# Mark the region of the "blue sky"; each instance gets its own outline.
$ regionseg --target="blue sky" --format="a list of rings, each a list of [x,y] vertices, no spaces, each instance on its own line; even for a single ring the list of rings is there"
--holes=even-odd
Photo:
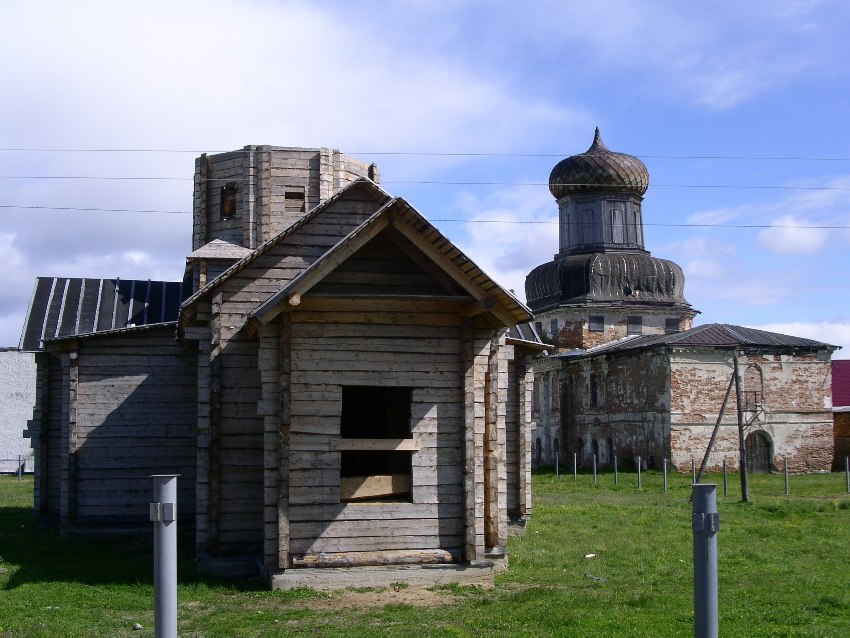
[[[0,285],[0,345],[16,345],[36,275],[179,279],[191,242],[189,214],[58,211],[56,207],[191,211],[193,157],[255,144],[336,148],[380,164],[384,189],[407,199],[501,283],[522,293],[525,274],[557,251],[557,206],[545,186],[551,168],[562,157],[586,150],[598,125],[609,148],[643,157],[652,179],[643,207],[647,249],[684,267],[687,299],[701,312],[696,323],[725,322],[776,330],[845,346],[836,356],[850,358],[850,130],[849,4],[840,0],[719,2],[619,1],[288,2],[219,0],[171,2],[28,2],[4,6],[5,33],[0,45],[2,149],[142,149],[147,152],[0,151],[0,254],[6,266]],[[9,179],[22,176],[167,177],[175,180]]]

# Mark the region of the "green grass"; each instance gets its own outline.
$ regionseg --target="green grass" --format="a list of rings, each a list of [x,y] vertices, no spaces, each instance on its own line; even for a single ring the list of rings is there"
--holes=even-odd
[[[692,636],[692,569],[689,492],[690,475],[671,475],[669,492],[663,494],[661,473],[643,473],[643,491],[638,492],[634,473],[621,473],[618,486],[610,474],[600,475],[596,485],[589,474],[556,476],[545,471],[534,476],[534,511],[526,535],[510,539],[510,570],[498,576],[495,589],[455,586],[431,587],[429,607],[419,606],[419,593],[400,584],[385,591],[388,596],[404,596],[381,603],[383,591],[322,593],[306,589],[271,593],[255,582],[233,584],[205,581],[194,576],[190,553],[182,547],[179,592],[179,629],[181,637],[256,636],[606,636]],[[730,475],[728,497],[719,486],[720,632],[724,637],[842,637],[850,635],[850,498],[845,494],[844,474],[791,476],[791,496],[785,498],[782,475],[751,476],[751,503],[741,503],[737,475]],[[58,636],[153,636],[151,542],[61,538],[55,531],[40,529],[31,513],[32,481],[28,477],[19,485],[14,477],[0,477],[0,638]],[[723,482],[719,476],[708,476],[705,482]],[[367,596],[379,603],[357,604]],[[144,626],[139,632],[130,629],[136,621]]]

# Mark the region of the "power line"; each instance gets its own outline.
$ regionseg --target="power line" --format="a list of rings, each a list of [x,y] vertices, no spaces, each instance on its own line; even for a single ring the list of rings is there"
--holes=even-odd
[[[138,153],[193,154],[250,153],[250,150],[242,149],[222,151],[218,150],[138,148],[71,148],[49,147],[45,148],[25,147],[0,147],[0,152],[69,153]],[[498,152],[450,152],[438,151],[434,152],[418,151],[352,151],[345,154],[350,155],[383,156],[440,157],[487,157],[520,158],[564,158],[577,154],[572,152],[562,153],[520,153]],[[691,160],[758,161],[801,161],[824,162],[850,162],[850,157],[786,156],[715,155],[677,155],[655,154],[631,154],[635,157],[646,159]],[[262,150],[274,152],[287,152],[289,148],[278,148],[270,147]]]
[[[570,186],[576,187],[589,186],[597,186],[599,184],[575,183],[523,182],[495,181],[452,181],[430,180],[387,180],[381,184],[467,186],[506,186],[529,187]],[[850,187],[836,186],[755,185],[715,184],[662,184],[651,185],[655,188],[708,189],[771,190],[836,191],[850,191]],[[189,178],[162,176],[59,176],[46,175],[26,176],[8,176],[0,175],[0,180],[83,180],[106,181],[195,181],[194,178]],[[244,182],[245,180],[229,178],[206,178],[201,182]]]
[[[779,228],[806,229],[850,229],[850,225],[812,225],[768,224],[720,224],[698,223],[660,223],[644,222],[642,226],[697,228],[725,228],[756,229]],[[140,213],[173,214],[190,215],[193,211],[148,209],[109,208],[56,206],[24,206],[5,204],[0,204],[0,209],[45,210],[80,212],[107,212]],[[514,220],[492,219],[436,218],[428,220],[432,222],[459,223],[514,224],[523,225],[559,225],[559,220]]]

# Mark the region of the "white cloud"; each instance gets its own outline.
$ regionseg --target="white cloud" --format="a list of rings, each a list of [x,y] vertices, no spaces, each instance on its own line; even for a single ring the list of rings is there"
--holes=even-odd
[[[471,259],[505,288],[513,289],[520,299],[525,299],[525,277],[536,266],[551,260],[558,249],[557,207],[549,192],[538,189],[516,188],[501,190],[484,197],[468,193],[463,194],[455,204],[459,214],[475,221],[465,224],[468,238],[464,243],[464,250]]]
[[[830,236],[826,229],[812,227],[812,223],[803,220],[799,220],[790,215],[784,215],[771,224],[771,227],[760,231],[757,236],[757,243],[764,249],[779,255],[803,255],[815,253],[823,248]]]
[[[807,338],[843,347],[834,353],[833,359],[850,359],[850,319],[847,320],[839,320],[815,322],[795,322],[773,323],[747,326],[754,328],[782,334]]]

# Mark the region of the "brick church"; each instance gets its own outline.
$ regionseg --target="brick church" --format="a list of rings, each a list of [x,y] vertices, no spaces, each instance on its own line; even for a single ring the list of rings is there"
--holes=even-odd
[[[739,466],[737,394],[741,394],[747,465],[754,471],[778,469],[786,458],[792,471],[829,471],[833,461],[830,362],[835,346],[812,340],[724,324],[693,325],[698,312],[685,300],[685,277],[680,265],[651,255],[645,247],[642,202],[650,181],[647,168],[639,158],[607,149],[598,130],[588,151],[565,158],[550,172],[549,187],[559,208],[559,251],[552,260],[534,268],[526,278],[526,301],[535,314],[536,329],[550,346],[549,356],[536,359],[533,407],[536,425],[533,437],[535,464],[572,463],[574,453],[580,465],[591,466],[594,455],[601,466],[611,465],[615,456],[625,464],[640,456],[648,466],[659,465],[665,457],[679,470],[689,469],[691,459],[701,460],[736,372],[739,382],[720,421],[719,433],[707,467],[718,468],[725,459],[731,468]]]

